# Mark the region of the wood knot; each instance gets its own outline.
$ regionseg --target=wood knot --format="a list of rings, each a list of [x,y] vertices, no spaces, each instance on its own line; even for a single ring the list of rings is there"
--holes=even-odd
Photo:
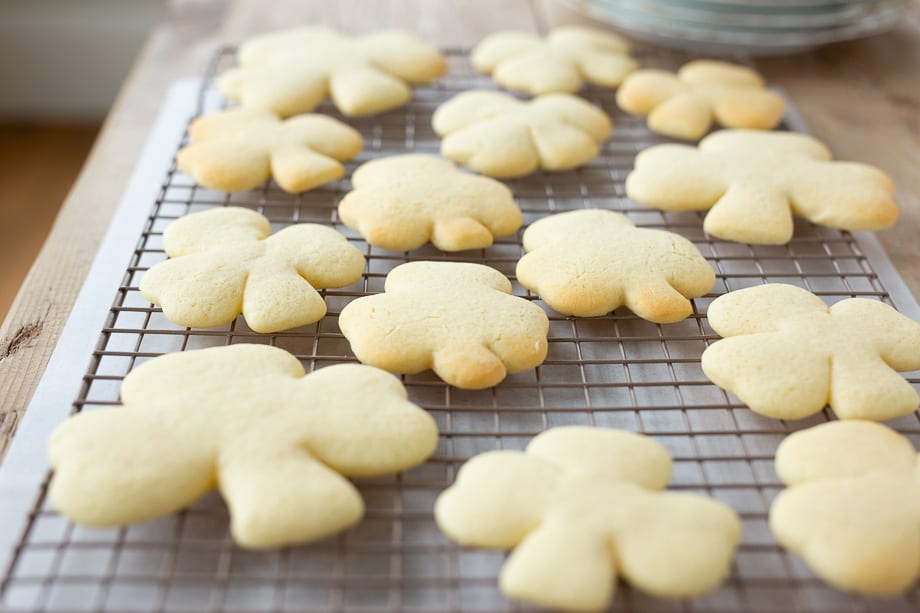
[[[44,320],[39,321],[20,326],[9,341],[4,344],[2,352],[0,352],[0,361],[4,360],[23,348],[30,346],[31,342],[39,336],[43,330]]]

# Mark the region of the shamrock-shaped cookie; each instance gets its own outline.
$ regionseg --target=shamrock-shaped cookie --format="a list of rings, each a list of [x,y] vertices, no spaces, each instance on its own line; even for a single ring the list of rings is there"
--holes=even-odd
[[[397,472],[422,462],[434,451],[438,432],[431,416],[407,400],[407,392],[395,377],[377,369],[355,364],[330,366],[306,376],[300,362],[286,351],[271,346],[242,344],[160,356],[135,368],[124,380],[121,392],[122,405],[80,413],[59,426],[49,441],[50,460],[55,470],[49,493],[57,510],[77,522],[98,527],[144,521],[181,509],[214,488],[219,488],[230,509],[232,534],[237,543],[247,548],[265,548],[312,541],[344,529],[360,520],[365,509],[359,492],[344,477],[367,477]]]
[[[561,427],[544,432],[530,441],[526,451],[492,451],[474,457],[460,469],[455,483],[439,497],[434,508],[437,524],[450,538],[466,546],[513,549],[499,576],[500,589],[506,596],[554,609],[593,611],[605,608],[612,600],[617,574],[641,591],[660,597],[689,598],[715,588],[726,574],[740,538],[741,522],[732,509],[710,498],[690,493],[662,493],[671,473],[671,460],[664,447],[644,436],[623,431],[578,427]]]
[[[843,590],[878,596],[893,595],[907,591],[920,577],[920,458],[907,438],[880,424],[862,421],[829,422],[791,435],[780,444],[776,454],[776,471],[788,487],[776,497],[771,507],[769,521],[772,532],[781,545],[800,555],[821,578]]]
[[[471,263],[422,261],[403,264],[390,271],[385,281],[385,293],[359,298],[346,305],[339,318],[340,328],[360,361],[397,373],[412,374],[431,369],[449,384],[462,388],[479,389],[497,385],[509,373],[515,373],[538,366],[546,358],[549,321],[543,309],[527,300],[511,295],[512,287],[508,279],[494,268]]]
[[[528,253],[517,263],[516,276],[521,284],[537,294],[551,307],[562,314],[586,317],[605,315],[624,304],[641,318],[660,323],[681,321],[693,311],[688,299],[703,296],[716,283],[713,269],[690,241],[667,231],[638,228],[624,215],[608,210],[591,209],[567,212],[544,218],[529,226],[523,237],[523,246]]]
[[[363,143],[360,134],[352,128],[332,118],[317,114],[305,115],[282,121],[269,112],[242,108],[236,108],[204,116],[191,123],[189,133],[193,143],[182,148],[177,155],[177,166],[207,188],[231,192],[250,190],[272,176],[281,188],[292,193],[308,190],[344,176],[344,168],[340,162],[352,159],[361,151]]]
[[[516,232],[522,222],[522,215],[507,187],[495,180],[462,172],[451,162],[424,155],[403,155],[374,160],[359,167],[352,176],[353,190],[340,201],[338,214],[347,226],[360,232],[370,244],[387,249],[403,251],[418,248],[430,241],[441,250],[452,251],[491,247],[494,237],[502,237]]]
[[[617,102],[620,108],[631,114],[648,116],[648,129],[674,138],[697,140],[709,131],[713,121],[724,127],[765,130],[777,127],[784,113],[785,103],[781,96],[765,89],[762,77],[754,71],[742,66],[716,61],[698,60],[686,64],[675,74],[664,70],[648,69],[639,70],[626,77],[617,92]]]
[[[230,323],[242,312],[251,330],[266,333],[276,332],[316,322],[326,314],[326,305],[315,288],[343,287],[360,279],[364,268],[363,254],[332,228],[316,224],[299,224],[288,227],[272,235],[269,220],[254,211],[237,207],[226,207],[190,214],[172,223],[164,232],[163,243],[170,260],[153,265],[141,278],[140,289],[146,299],[162,307],[165,317],[178,324],[195,327],[211,327]]]
[[[847,230],[878,230],[892,225],[898,216],[891,179],[878,169],[864,164],[831,161],[831,154],[822,143],[806,135],[788,132],[762,132],[742,130],[727,130],[712,134],[700,142],[698,147],[670,144],[654,146],[643,151],[637,156],[634,169],[627,178],[626,191],[629,198],[642,205],[661,209],[680,211],[709,209],[703,227],[707,233],[722,239],[759,244],[785,244],[793,238],[793,214],[820,225]]]
[[[331,97],[338,110],[349,116],[371,115],[397,108],[406,104],[411,98],[410,86],[428,83],[446,74],[446,59],[436,50],[413,35],[403,31],[383,31],[363,36],[351,37],[326,27],[310,26],[281,31],[254,37],[241,45],[237,56],[240,66],[224,72],[217,81],[220,91],[230,99],[239,101],[243,106],[270,111],[282,116],[288,116],[313,110],[327,97]]]
[[[708,347],[702,356],[702,369],[713,382],[736,395],[755,412],[778,419],[800,419],[818,412],[829,404],[841,419],[885,420],[910,413],[917,408],[920,398],[911,385],[895,371],[920,370],[920,325],[879,301],[864,299],[846,299],[828,308],[820,298],[801,288],[783,284],[768,284],[731,292],[716,299],[708,308],[708,320],[713,330],[725,338]]]
[[[576,93],[587,82],[609,88],[618,86],[625,76],[636,68],[636,62],[628,55],[629,47],[625,40],[604,30],[575,26],[554,28],[545,38],[526,32],[497,32],[483,39],[472,51],[471,62],[479,71],[489,74],[503,87],[535,95],[558,92]]]
[[[541,169],[549,171],[568,170],[582,165],[595,158],[600,153],[600,145],[611,135],[612,123],[608,116],[589,102],[569,94],[546,94],[525,102],[502,92],[473,90],[458,94],[437,108],[433,116],[433,128],[442,138],[441,153],[481,173],[502,178],[520,177]]]

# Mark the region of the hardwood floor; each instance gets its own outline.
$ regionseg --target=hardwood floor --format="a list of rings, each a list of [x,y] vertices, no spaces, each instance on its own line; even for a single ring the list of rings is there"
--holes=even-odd
[[[43,244],[60,207],[78,174],[98,132],[99,125],[55,125],[39,123],[17,124],[0,122],[0,260],[2,267],[0,278],[0,322],[4,318],[21,284]]]

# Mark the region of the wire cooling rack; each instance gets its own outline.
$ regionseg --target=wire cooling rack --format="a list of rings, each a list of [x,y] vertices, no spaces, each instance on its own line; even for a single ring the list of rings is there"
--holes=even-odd
[[[139,612],[308,611],[494,612],[527,609],[502,598],[495,584],[503,553],[459,548],[439,532],[432,517],[433,500],[453,480],[459,466],[473,454],[498,448],[521,449],[532,436],[554,425],[585,424],[644,432],[665,445],[675,458],[671,488],[707,494],[732,506],[744,520],[743,542],[724,585],[693,602],[653,600],[621,584],[614,607],[623,611],[913,611],[920,609],[920,589],[896,599],[876,600],[847,596],[824,585],[799,560],[775,545],[767,526],[768,505],[781,488],[771,462],[777,445],[788,432],[832,419],[827,411],[793,424],[760,417],[705,379],[698,356],[715,337],[704,316],[709,302],[726,291],[769,282],[791,283],[810,289],[830,303],[856,295],[891,302],[891,298],[858,240],[848,233],[797,222],[794,241],[784,246],[756,246],[716,240],[704,234],[699,213],[668,213],[641,208],[625,198],[623,183],[637,152],[663,140],[647,131],[643,121],[617,112],[612,91],[589,91],[586,96],[614,115],[615,131],[600,157],[577,171],[536,175],[510,183],[527,223],[551,213],[586,207],[608,208],[624,212],[639,226],[672,230],[692,240],[716,269],[719,278],[712,293],[694,301],[694,314],[683,322],[663,326],[645,322],[624,310],[591,319],[565,318],[551,312],[548,359],[537,369],[511,376],[493,390],[465,391],[449,387],[429,373],[403,378],[412,398],[434,416],[442,433],[437,451],[427,463],[397,476],[358,482],[368,508],[365,520],[348,532],[312,545],[258,553],[237,549],[228,535],[228,513],[216,493],[173,516],[120,529],[86,529],[55,514],[41,486],[0,585],[0,601],[8,611],[135,611]],[[116,404],[121,379],[136,365],[161,353],[237,343],[265,343],[288,349],[312,369],[354,359],[336,323],[342,307],[356,297],[381,291],[386,272],[404,262],[424,259],[470,261],[491,265],[512,278],[521,250],[520,233],[485,250],[446,254],[430,247],[404,254],[370,247],[338,221],[335,205],[350,186],[347,180],[294,196],[269,183],[254,191],[229,195],[202,189],[172,166],[164,180],[110,310],[73,407],[77,411]],[[254,334],[241,319],[223,328],[203,330],[177,327],[143,299],[136,286],[147,267],[165,259],[161,232],[173,220],[191,212],[227,205],[246,206],[266,215],[276,229],[298,221],[333,225],[366,253],[368,268],[360,281],[345,289],[324,291],[330,314],[315,325],[274,335]],[[373,158],[412,151],[437,152],[439,143],[429,124],[435,106],[464,89],[495,87],[489,80],[472,72],[462,52],[451,52],[450,75],[435,85],[418,88],[410,106],[380,116],[348,121],[365,135],[366,149],[347,169]],[[231,49],[217,55],[198,93],[198,111],[216,110],[227,104],[212,87],[212,76],[234,60]],[[916,413],[891,423],[920,444],[920,422]],[[537,299],[515,283],[516,295]],[[918,373],[907,374],[917,387]]]

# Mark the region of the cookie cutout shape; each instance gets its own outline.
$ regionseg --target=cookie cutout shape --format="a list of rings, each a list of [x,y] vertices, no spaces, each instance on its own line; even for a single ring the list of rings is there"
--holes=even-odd
[[[601,144],[609,137],[612,130],[611,120],[603,111],[577,96],[566,94],[546,94],[525,102],[500,92],[475,90],[460,93],[441,105],[434,113],[432,123],[435,132],[442,137],[441,154],[481,173],[500,178],[520,177],[541,169],[548,171],[568,170],[583,165],[598,156]]]
[[[486,37],[472,50],[471,62],[481,72],[492,75],[495,81],[506,88],[535,95],[550,93],[575,93],[587,82],[609,88],[618,86],[626,75],[636,69],[637,63],[628,55],[629,47],[624,39],[601,29],[573,26],[554,28],[545,38],[526,32],[499,32]]]
[[[437,428],[431,416],[407,400],[407,392],[395,377],[377,369],[355,364],[329,366],[306,376],[300,362],[286,351],[271,346],[242,344],[160,356],[135,368],[124,380],[121,391],[122,405],[79,413],[55,429],[48,448],[55,471],[49,494],[57,510],[79,523],[95,526],[112,526],[149,520],[182,509],[209,491],[218,487],[229,506],[233,539],[244,548],[267,548],[311,541],[338,532],[359,521],[365,508],[359,492],[345,477],[369,477],[397,472],[423,462],[437,446]]]
[[[591,611],[604,609],[612,601],[617,573],[638,590],[660,597],[689,598],[715,588],[725,576],[740,538],[741,524],[737,515],[726,505],[701,495],[682,493],[662,493],[670,477],[671,460],[666,450],[650,438],[624,431],[584,427],[559,427],[540,434],[529,443],[526,451],[492,451],[474,457],[460,469],[455,483],[440,495],[435,505],[435,518],[440,528],[452,539],[466,546],[513,549],[501,572],[498,585],[507,597],[555,609]]]
[[[776,471],[788,487],[776,497],[771,507],[769,521],[772,532],[781,545],[801,556],[821,579],[843,590],[877,596],[888,596],[905,592],[920,579],[920,460],[909,439],[883,425],[862,421],[829,422],[791,434],[779,446],[776,456]]]
[[[339,318],[339,325],[359,361],[396,373],[413,374],[431,369],[446,382],[459,388],[480,389],[497,385],[506,375],[536,367],[546,358],[549,320],[540,307],[524,299],[511,295],[511,282],[496,269],[472,263],[419,261],[400,265],[388,273],[385,284],[385,293],[358,298],[345,306]]]
[[[361,151],[363,144],[360,134],[352,128],[332,118],[321,115],[305,115],[282,121],[270,113],[252,109],[237,108],[200,117],[189,126],[189,134],[193,143],[180,149],[177,158],[177,166],[201,185],[210,189],[232,192],[249,190],[258,186],[271,176],[284,191],[293,193],[305,191],[344,176],[344,168],[340,162],[352,159]]]
[[[717,385],[735,394],[756,413],[779,419],[800,419],[818,412],[829,404],[841,419],[885,420],[910,413],[918,407],[920,399],[911,385],[895,371],[920,370],[920,325],[879,301],[864,299],[847,299],[828,307],[820,298],[801,288],[783,284],[769,284],[731,292],[716,299],[708,308],[708,320],[713,330],[724,338],[706,349],[701,358],[703,371]]]
[[[673,233],[660,230],[638,228],[624,215],[609,210],[589,209],[568,212],[544,218],[530,225],[523,235],[523,246],[528,253],[517,263],[516,276],[521,284],[535,293],[551,307],[562,314],[583,317],[604,315],[624,305],[640,317],[658,323],[670,323],[682,320],[691,314],[692,306],[688,299],[705,295],[715,284],[715,272],[691,241]]]
[[[522,215],[507,187],[495,180],[459,171],[452,162],[424,155],[401,155],[371,161],[358,168],[352,176],[353,189],[340,201],[338,211],[340,219],[349,227],[361,233],[369,244],[387,249],[405,251],[420,247],[430,241],[439,249],[446,251],[486,248],[492,245],[494,237],[503,237],[515,233],[522,223]]]
[[[447,69],[446,60],[438,51],[410,33],[399,31],[383,31],[363,36],[347,36],[329,28],[312,26],[279,31],[254,37],[241,44],[237,57],[240,66],[224,72],[217,81],[222,94],[246,107],[270,111],[283,117],[311,111],[329,96],[339,111],[348,116],[372,115],[401,107],[411,100],[411,86],[429,83],[444,75]]]
[[[226,207],[190,214],[172,223],[163,233],[164,248],[170,259],[152,266],[141,278],[140,289],[146,299],[162,307],[164,315],[172,322],[189,327],[211,327],[231,323],[241,312],[252,331],[263,333],[276,332],[316,322],[326,314],[326,305],[316,289],[342,287],[358,280],[364,271],[363,254],[332,228],[316,224],[301,224],[290,226],[272,235],[269,220],[254,211],[237,207]]]
[[[764,88],[764,81],[758,73],[743,66],[721,62],[703,60],[687,63],[675,74],[665,70],[651,69],[638,70],[626,77],[617,93],[617,104],[623,110],[632,114],[646,116],[649,130],[679,139],[696,140],[707,134],[714,121],[723,127],[767,130],[776,127],[782,119],[785,109],[785,102],[781,96]]]
[[[634,169],[627,178],[626,191],[629,198],[645,206],[674,211],[708,210],[703,227],[707,233],[722,239],[758,244],[784,244],[793,238],[793,214],[820,225],[846,230],[879,230],[892,225],[898,216],[891,179],[878,169],[864,164],[833,161],[827,147],[807,135],[788,132],[766,132],[728,130],[715,133],[702,140],[697,148],[681,145],[658,145],[645,150],[637,156]]]

